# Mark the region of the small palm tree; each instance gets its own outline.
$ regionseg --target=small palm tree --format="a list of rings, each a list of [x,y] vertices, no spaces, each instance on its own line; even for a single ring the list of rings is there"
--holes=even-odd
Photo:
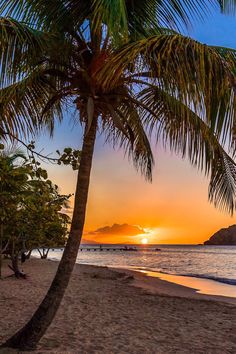
[[[192,15],[200,15],[206,7],[206,1],[178,0],[163,1],[155,0],[135,1],[131,0],[56,0],[52,1],[42,0],[0,0],[0,8],[5,17],[0,19],[1,69],[2,85],[0,95],[0,131],[2,135],[27,134],[46,126],[53,132],[55,119],[62,119],[64,109],[69,105],[73,104],[77,113],[76,117],[84,127],[84,136],[76,189],[74,210],[69,238],[55,277],[47,294],[32,318],[25,326],[6,342],[5,346],[23,349],[32,349],[43,335],[53,319],[63,297],[75,263],[83,231],[94,147],[97,130],[103,131],[107,140],[122,147],[147,179],[151,180],[153,157],[148,135],[155,129],[157,138],[170,146],[171,150],[188,157],[191,163],[210,176],[209,199],[217,205],[231,212],[235,209],[236,168],[232,158],[235,151],[235,98],[234,53],[228,50],[206,46],[180,34],[177,29],[188,24]],[[227,143],[230,148],[228,154],[224,149]],[[233,5],[233,1],[228,1],[229,6]],[[226,6],[226,2],[218,1]]]

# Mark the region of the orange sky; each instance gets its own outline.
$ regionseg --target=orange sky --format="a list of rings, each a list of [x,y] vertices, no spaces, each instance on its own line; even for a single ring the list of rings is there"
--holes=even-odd
[[[140,243],[145,236],[149,243],[201,243],[220,228],[229,226],[235,222],[235,218],[217,210],[207,201],[207,190],[208,186],[207,179],[187,162],[176,156],[164,151],[161,147],[154,148],[154,154],[156,158],[156,165],[154,171],[152,184],[146,182],[143,177],[139,175],[123,155],[122,151],[117,152],[108,146],[104,146],[100,143],[95,152],[91,181],[84,238],[88,240],[93,240],[100,243]],[[75,185],[76,174],[68,167],[47,166],[51,178],[60,186],[63,193],[73,193]],[[111,226],[115,223],[120,224],[138,225],[145,230],[146,234],[129,235],[125,233],[101,235],[92,233],[97,229],[108,225]]]

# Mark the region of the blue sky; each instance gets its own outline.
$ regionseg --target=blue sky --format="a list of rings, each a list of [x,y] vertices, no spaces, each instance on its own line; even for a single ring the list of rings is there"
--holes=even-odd
[[[201,42],[212,45],[216,45],[234,48],[236,48],[236,17],[227,15],[220,14],[218,11],[214,11],[210,16],[209,15],[203,23],[199,22],[195,24],[194,29],[190,33],[191,37],[195,38]]]

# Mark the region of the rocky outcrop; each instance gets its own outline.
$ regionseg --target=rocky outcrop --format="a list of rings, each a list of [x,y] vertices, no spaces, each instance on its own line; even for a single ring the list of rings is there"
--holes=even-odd
[[[232,225],[227,228],[224,228],[215,233],[214,235],[210,237],[210,239],[204,242],[204,245],[236,245],[236,225]]]

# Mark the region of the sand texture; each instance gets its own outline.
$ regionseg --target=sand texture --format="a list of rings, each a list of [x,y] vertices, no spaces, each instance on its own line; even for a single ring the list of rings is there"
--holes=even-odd
[[[75,269],[62,304],[52,324],[45,335],[41,340],[35,353],[72,353],[91,354],[95,353],[104,354],[122,354],[129,353],[136,354],[161,353],[165,354],[174,353],[192,353],[213,354],[236,353],[236,305],[232,303],[226,303],[198,298],[176,296],[164,295],[163,286],[165,282],[155,279],[157,286],[162,283],[162,294],[133,286],[133,281],[122,271],[118,272],[104,268],[82,265],[78,265]],[[0,343],[18,329],[29,319],[46,292],[57,267],[57,263],[52,261],[30,260],[23,268],[29,275],[28,280],[17,280],[11,277],[0,282]],[[9,272],[5,269],[5,275]]]

